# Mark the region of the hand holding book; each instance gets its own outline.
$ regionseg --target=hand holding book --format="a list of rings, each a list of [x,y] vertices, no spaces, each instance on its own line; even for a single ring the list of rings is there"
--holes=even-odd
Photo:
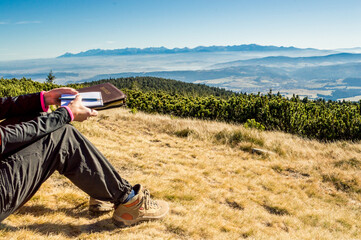
[[[105,83],[96,85],[80,89],[76,89],[83,98],[82,104],[86,106],[97,110],[101,110],[125,105],[126,99],[126,95],[121,91],[113,85],[109,83]],[[66,106],[62,104],[68,104],[74,99],[74,95],[65,95],[61,97],[61,106]],[[95,92],[100,93],[100,98],[98,94],[97,96],[93,95]],[[88,92],[91,95],[87,95]],[[98,99],[102,99],[101,101]]]
[[[82,98],[80,95],[76,95],[74,99],[72,101],[71,100],[67,106],[68,109],[69,107],[70,113],[73,117],[72,116],[72,120],[81,122],[86,120],[90,117],[93,117],[98,115],[98,113],[96,110],[85,107],[82,103]]]
[[[54,105],[59,105],[61,104],[61,100],[60,99],[61,95],[66,94],[70,95],[74,95],[78,94],[78,91],[72,88],[66,87],[60,87],[62,88],[58,88],[47,91],[44,91],[43,95],[44,97],[44,102],[45,106]]]

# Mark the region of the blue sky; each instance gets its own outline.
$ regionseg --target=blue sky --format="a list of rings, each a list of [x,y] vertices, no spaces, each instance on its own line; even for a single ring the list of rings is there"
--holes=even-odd
[[[217,45],[234,45],[255,43],[263,45],[292,46],[304,48],[309,47],[325,49],[361,47],[361,1],[355,0],[251,0],[42,0],[0,0],[0,61],[20,59],[56,57],[66,52],[78,52],[96,48],[111,49],[130,47],[189,47]]]

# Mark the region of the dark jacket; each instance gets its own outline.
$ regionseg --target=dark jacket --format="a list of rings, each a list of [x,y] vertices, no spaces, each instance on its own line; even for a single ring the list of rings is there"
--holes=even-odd
[[[58,129],[71,121],[70,115],[65,108],[60,108],[53,112],[41,115],[39,114],[43,111],[40,99],[40,93],[36,93],[14,97],[10,97],[0,98],[0,119],[5,119],[24,116],[31,116],[40,115],[33,118],[30,120],[13,124],[4,124],[0,125],[0,135],[1,139],[0,152],[0,158],[3,159],[7,155],[17,151],[23,147],[28,145],[42,137]]]

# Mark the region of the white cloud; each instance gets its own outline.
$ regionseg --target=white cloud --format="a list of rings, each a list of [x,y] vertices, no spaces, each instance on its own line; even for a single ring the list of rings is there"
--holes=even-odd
[[[42,22],[39,21],[19,21],[15,23],[16,25],[25,24],[38,24]]]
[[[114,44],[116,42],[114,41],[110,40],[105,42],[108,44]]]
[[[7,22],[0,21],[0,25],[2,25],[9,24]]]

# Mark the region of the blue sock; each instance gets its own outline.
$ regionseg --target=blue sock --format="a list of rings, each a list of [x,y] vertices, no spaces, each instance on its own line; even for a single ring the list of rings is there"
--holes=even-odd
[[[128,196],[124,201],[123,204],[128,202],[135,196],[135,192],[132,188],[132,190]]]

